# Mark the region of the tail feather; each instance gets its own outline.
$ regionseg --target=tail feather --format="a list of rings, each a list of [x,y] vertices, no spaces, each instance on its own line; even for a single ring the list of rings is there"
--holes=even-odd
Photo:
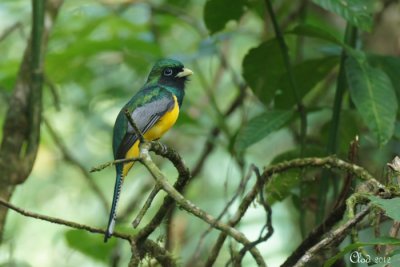
[[[116,210],[120,195],[123,182],[122,168],[117,168],[117,174],[116,179],[112,204],[108,223],[107,230],[104,237],[104,242],[108,242],[106,241],[112,236],[114,229],[116,217]]]

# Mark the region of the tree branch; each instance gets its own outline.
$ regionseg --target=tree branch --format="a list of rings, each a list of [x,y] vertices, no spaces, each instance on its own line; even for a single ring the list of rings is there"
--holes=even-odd
[[[305,253],[300,259],[293,267],[302,267],[306,265],[321,249],[325,248],[335,242],[341,242],[346,236],[349,231],[353,227],[359,222],[368,214],[370,210],[370,206],[368,206],[355,216],[355,217],[336,229],[327,234],[326,237],[319,242],[307,251]]]
[[[93,227],[86,225],[49,216],[43,215],[25,210],[15,206],[12,204],[0,198],[0,205],[9,209],[11,209],[20,214],[24,216],[45,221],[48,222],[61,225],[80,230],[83,230],[91,233],[104,235],[106,232],[106,230],[98,228]],[[170,267],[177,266],[175,260],[171,254],[156,243],[150,240],[145,240],[137,249],[141,260],[145,255],[147,253],[153,257],[163,266]],[[134,239],[131,235],[114,231],[113,236],[127,241],[129,242],[131,246]]]

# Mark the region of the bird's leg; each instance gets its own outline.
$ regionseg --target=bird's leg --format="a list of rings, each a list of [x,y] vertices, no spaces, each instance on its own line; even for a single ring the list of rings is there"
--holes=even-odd
[[[160,185],[156,184],[147,199],[145,203],[132,223],[133,227],[136,228],[140,223],[145,214],[151,205],[152,202],[158,193],[161,189]]]

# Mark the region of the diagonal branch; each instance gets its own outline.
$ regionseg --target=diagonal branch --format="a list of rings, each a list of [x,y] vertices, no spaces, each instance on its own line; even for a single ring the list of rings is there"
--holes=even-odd
[[[238,242],[246,246],[250,244],[250,242],[242,233],[228,225],[217,220],[215,218],[208,214],[186,199],[172,186],[168,182],[164,175],[154,163],[151,158],[148,152],[151,145],[150,143],[145,143],[141,145],[140,154],[141,163],[146,167],[156,181],[162,188],[165,191],[175,200],[176,204],[190,213],[204,221],[215,228],[219,230],[224,232],[233,238]],[[266,266],[263,258],[257,248],[253,248],[249,250],[259,266]]]

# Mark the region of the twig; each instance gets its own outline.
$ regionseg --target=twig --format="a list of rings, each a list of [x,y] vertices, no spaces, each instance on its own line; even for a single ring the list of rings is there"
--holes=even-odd
[[[332,116],[328,139],[327,150],[327,155],[335,154],[337,149],[338,136],[340,123],[340,116],[342,107],[342,103],[345,90],[346,90],[347,82],[345,70],[345,62],[347,58],[347,54],[345,49],[343,49],[341,55],[339,70],[334,100]],[[326,203],[326,190],[329,185],[329,177],[333,174],[326,170],[322,172],[319,194],[318,195],[318,208],[317,212],[316,221],[318,222],[322,221],[324,214]],[[345,35],[344,42],[354,48],[356,43],[357,37],[357,28],[348,23],[346,27],[346,31]],[[334,189],[337,187],[337,183],[333,181]]]
[[[152,202],[158,193],[161,189],[158,185],[155,185],[153,189],[150,193],[145,203],[132,223],[133,227],[136,228],[140,223],[142,219],[151,205]]]
[[[256,240],[252,242],[248,245],[250,246],[243,247],[239,253],[239,257],[238,262],[240,263],[246,252],[253,247],[259,244],[260,243],[267,241],[272,235],[274,231],[273,227],[272,226],[272,210],[270,206],[266,201],[264,195],[264,190],[260,190],[259,193],[260,198],[259,200],[263,207],[266,214],[266,223],[265,225],[262,229],[260,233],[260,237]],[[256,167],[255,172],[257,176],[257,179],[261,181],[262,178],[260,174],[258,169]],[[267,232],[264,236],[262,234],[266,228]]]
[[[137,161],[140,159],[135,157],[134,157],[132,158],[120,159],[107,162],[99,165],[95,167],[92,167],[89,172],[92,173],[92,172],[96,172],[101,171],[106,168],[120,163],[125,163]]]
[[[339,242],[345,238],[350,229],[363,219],[370,211],[370,207],[368,205],[352,219],[348,221],[344,224],[336,229],[327,234],[327,236],[307,251],[305,253],[300,259],[293,267],[302,267],[306,265],[321,249],[325,248],[335,242]]]
[[[45,221],[56,224],[62,225],[76,229],[80,230],[84,230],[92,233],[104,235],[106,232],[106,230],[98,228],[93,227],[86,225],[61,219],[54,217],[43,215],[25,210],[15,206],[12,204],[0,198],[0,205],[12,210],[24,216]],[[144,240],[140,247],[138,247],[140,256],[142,259],[144,256],[146,252],[153,257],[163,266],[176,266],[176,263],[172,255],[156,243],[150,240]],[[130,235],[114,231],[113,236],[121,239],[126,240],[132,245],[134,237]]]
[[[141,131],[137,126],[135,122],[134,122],[132,117],[131,114],[128,109],[125,109],[124,112],[125,115],[128,120],[129,123],[132,127],[137,137],[141,144],[145,142],[143,135]]]
[[[292,253],[285,261],[280,267],[292,267],[304,254],[308,250],[318,242],[321,237],[328,231],[330,231],[333,226],[339,221],[343,218],[344,213],[346,209],[346,205],[343,203],[332,211],[327,217],[324,222],[312,230],[309,234],[296,249]]]
[[[249,169],[248,173],[241,181],[235,193],[225,206],[223,210],[222,210],[216,220],[220,220],[237,198],[245,191],[246,187],[247,184],[250,179],[253,172],[257,167],[256,166],[252,164]],[[206,229],[200,237],[198,243],[194,252],[194,254],[188,262],[189,263],[188,267],[192,265],[192,263],[197,262],[200,255],[201,249],[202,251],[202,246],[206,236],[210,233],[213,228],[210,225],[210,227]]]
[[[28,211],[25,210],[15,206],[8,202],[0,198],[0,204],[3,206],[13,210],[20,214],[24,216],[33,218],[46,221],[49,222],[66,226],[73,228],[87,231],[92,233],[105,234],[106,232],[105,230],[98,228],[96,228],[82,224],[77,223],[57,218],[44,215]],[[117,232],[113,232],[113,236],[129,241],[131,237],[129,235]]]
[[[179,174],[178,178],[173,187],[179,192],[180,192],[184,189],[191,177],[191,173],[184,163],[180,155],[173,150],[167,147],[162,148],[159,143],[153,142],[150,150],[161,156],[169,159],[177,170]],[[163,221],[168,212],[174,207],[175,203],[171,196],[167,195],[164,199],[163,203],[149,223],[144,227],[137,233],[136,238],[139,242],[148,238],[148,237]]]
[[[268,181],[268,177],[264,177],[263,173],[263,179],[258,179],[250,191],[246,195],[243,199],[237,211],[233,217],[229,220],[228,224],[233,227],[237,225],[240,221],[246,212],[250,205],[255,199],[260,189],[264,188],[264,184]],[[214,264],[223,245],[227,237],[226,233],[222,232],[218,236],[217,240],[211,250],[208,258],[204,266],[206,267],[210,267],[214,266]]]
[[[234,226],[239,222],[244,215],[250,205],[254,200],[259,191],[264,188],[265,184],[272,175],[285,172],[291,169],[310,167],[320,167],[332,169],[338,169],[347,171],[351,173],[362,180],[369,181],[376,191],[381,190],[386,190],[376,179],[363,168],[354,164],[348,163],[335,157],[326,157],[324,158],[306,158],[290,160],[270,166],[264,170],[263,174],[261,175],[262,179],[258,180],[251,190],[247,194],[240,205],[237,212],[233,218],[229,221],[229,225]],[[213,266],[218,255],[226,238],[226,234],[221,232],[211,251],[208,259],[204,266],[209,267]],[[297,257],[292,255],[292,259]],[[285,266],[292,266],[290,265],[282,265]]]
[[[221,220],[222,218],[238,197],[245,191],[247,183],[250,179],[253,172],[255,168],[258,168],[256,166],[252,164],[249,169],[249,171],[246,176],[242,179],[237,189],[235,194],[233,196],[228,202],[217,217],[217,220]],[[197,262],[199,257],[202,250],[203,244],[206,237],[211,231],[213,229],[210,225],[203,233],[200,237],[193,255],[192,256],[188,262],[193,263]]]
[[[57,111],[60,111],[61,109],[60,104],[60,100],[59,95],[57,91],[57,87],[50,78],[46,75],[44,77],[44,82],[50,90],[51,96],[52,96],[54,105]]]
[[[283,58],[284,63],[287,73],[289,81],[290,86],[296,102],[297,109],[299,113],[300,119],[300,137],[301,143],[300,156],[302,157],[304,152],[305,146],[305,142],[307,127],[307,115],[305,107],[302,102],[302,100],[299,94],[295,78],[294,77],[288,51],[288,48],[286,44],[282,33],[277,21],[275,13],[272,5],[271,0],[265,0],[267,10],[272,22],[276,38],[279,44]]]
[[[0,35],[0,42],[4,40],[15,30],[22,27],[22,26],[21,22],[15,22],[15,23],[5,29]]]
[[[153,181],[140,185],[139,192],[135,193],[133,197],[128,203],[129,203],[125,210],[122,211],[117,217],[117,221],[122,221],[126,219],[132,212],[136,210],[138,206],[141,202],[142,201],[145,194],[146,193],[153,187]]]
[[[218,221],[210,215],[205,212],[186,199],[173,187],[168,183],[166,178],[162,172],[158,168],[151,159],[148,152],[149,148],[149,143],[145,143],[141,145],[140,154],[141,162],[148,170],[156,181],[162,188],[166,192],[173,198],[178,205],[190,213],[218,229],[226,233],[237,241],[245,246],[250,243],[244,235],[240,232],[233,228],[228,225]],[[251,253],[254,258],[259,266],[266,266],[264,260],[259,251],[255,248],[251,249]]]

